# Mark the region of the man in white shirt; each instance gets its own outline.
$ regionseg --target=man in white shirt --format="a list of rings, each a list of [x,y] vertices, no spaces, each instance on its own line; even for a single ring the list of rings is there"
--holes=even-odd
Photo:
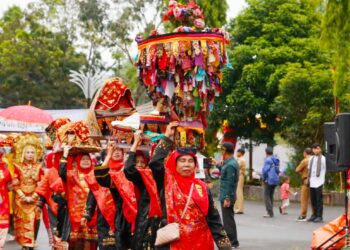
[[[316,143],[312,145],[312,150],[315,155],[310,158],[308,166],[309,174],[310,196],[313,211],[312,216],[307,220],[310,222],[323,222],[323,185],[325,181],[326,167],[326,159],[322,154],[322,150],[320,144]]]

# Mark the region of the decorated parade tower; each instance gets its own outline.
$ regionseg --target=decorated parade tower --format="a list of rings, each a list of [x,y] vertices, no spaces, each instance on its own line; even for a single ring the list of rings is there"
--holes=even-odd
[[[157,31],[152,31],[150,36],[144,40],[140,35],[136,39],[138,46],[138,55],[136,63],[139,74],[140,84],[145,87],[148,95],[157,107],[166,106],[168,114],[157,114],[141,117],[141,126],[144,131],[161,132],[168,121],[179,121],[179,126],[176,131],[174,140],[177,147],[190,147],[194,146],[199,149],[205,146],[204,133],[207,126],[207,118],[215,103],[215,98],[219,96],[222,91],[221,85],[222,79],[222,69],[228,64],[228,60],[225,46],[230,42],[228,33],[219,28],[211,28],[205,27],[204,13],[193,0],[186,4],[181,4],[176,1],[169,1],[168,9],[163,16],[163,21],[181,25],[174,29],[172,33],[161,34]]]

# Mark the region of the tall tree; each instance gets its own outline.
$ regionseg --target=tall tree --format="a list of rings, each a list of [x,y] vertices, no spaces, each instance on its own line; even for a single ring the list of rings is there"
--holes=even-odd
[[[323,19],[322,28],[322,34],[321,38],[323,45],[332,52],[334,69],[334,95],[340,99],[341,106],[345,111],[350,105],[350,2],[347,0],[327,0],[326,12]]]
[[[287,64],[307,61],[317,63],[322,56],[317,49],[309,45],[314,43],[311,38],[319,36],[320,14],[316,11],[317,7],[314,1],[304,0],[247,0],[248,6],[230,25],[231,35],[233,41],[229,49],[229,56],[234,69],[226,69],[222,96],[216,104],[212,117],[212,123],[218,125],[218,122],[227,119],[235,129],[238,135],[244,138],[250,138],[258,142],[274,143],[274,136],[276,132],[280,131],[282,118],[273,108],[274,99],[278,96],[280,81],[287,72]]]
[[[33,104],[42,108],[64,108],[81,107],[84,102],[84,98],[78,87],[69,83],[68,76],[70,69],[79,69],[79,66],[86,63],[84,55],[76,52],[74,48],[65,35],[50,31],[38,22],[39,17],[32,14],[25,13],[18,7],[13,7],[6,11],[0,21],[0,99],[1,106],[7,106],[26,103],[30,100]]]
[[[302,63],[289,63],[286,68],[286,73],[280,81],[279,90],[279,94],[276,98],[273,107],[274,111],[279,114],[282,120],[282,124],[281,135],[289,144],[293,146],[299,156],[302,155],[303,150],[315,142],[323,142],[323,126],[324,122],[333,121],[334,115],[331,73],[329,69],[330,63],[316,63],[304,62]]]

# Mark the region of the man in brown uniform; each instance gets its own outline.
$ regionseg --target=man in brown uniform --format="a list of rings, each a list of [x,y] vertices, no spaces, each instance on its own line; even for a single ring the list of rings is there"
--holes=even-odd
[[[312,152],[311,148],[306,148],[304,151],[304,158],[296,168],[296,172],[299,173],[302,179],[301,192],[301,196],[300,200],[301,208],[300,215],[297,219],[297,221],[306,221],[307,210],[308,206],[309,197],[308,176],[308,165],[309,159],[312,154]]]
[[[243,190],[244,186],[245,174],[246,163],[244,158],[245,150],[242,148],[237,150],[237,161],[239,165],[240,172],[238,184],[236,193],[237,197],[237,199],[234,206],[234,212],[237,214],[243,214],[244,212],[244,199]]]

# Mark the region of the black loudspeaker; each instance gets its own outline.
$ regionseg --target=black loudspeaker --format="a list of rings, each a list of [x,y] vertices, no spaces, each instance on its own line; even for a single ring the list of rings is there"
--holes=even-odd
[[[335,121],[335,130],[336,138],[335,136],[336,144],[336,162],[337,166],[342,167],[350,167],[350,113],[341,113],[336,116]]]
[[[346,169],[337,166],[336,161],[336,137],[335,126],[335,122],[326,122],[328,123],[324,123],[324,132],[325,150],[324,154],[326,158],[326,171],[329,172],[334,172],[345,171]]]

